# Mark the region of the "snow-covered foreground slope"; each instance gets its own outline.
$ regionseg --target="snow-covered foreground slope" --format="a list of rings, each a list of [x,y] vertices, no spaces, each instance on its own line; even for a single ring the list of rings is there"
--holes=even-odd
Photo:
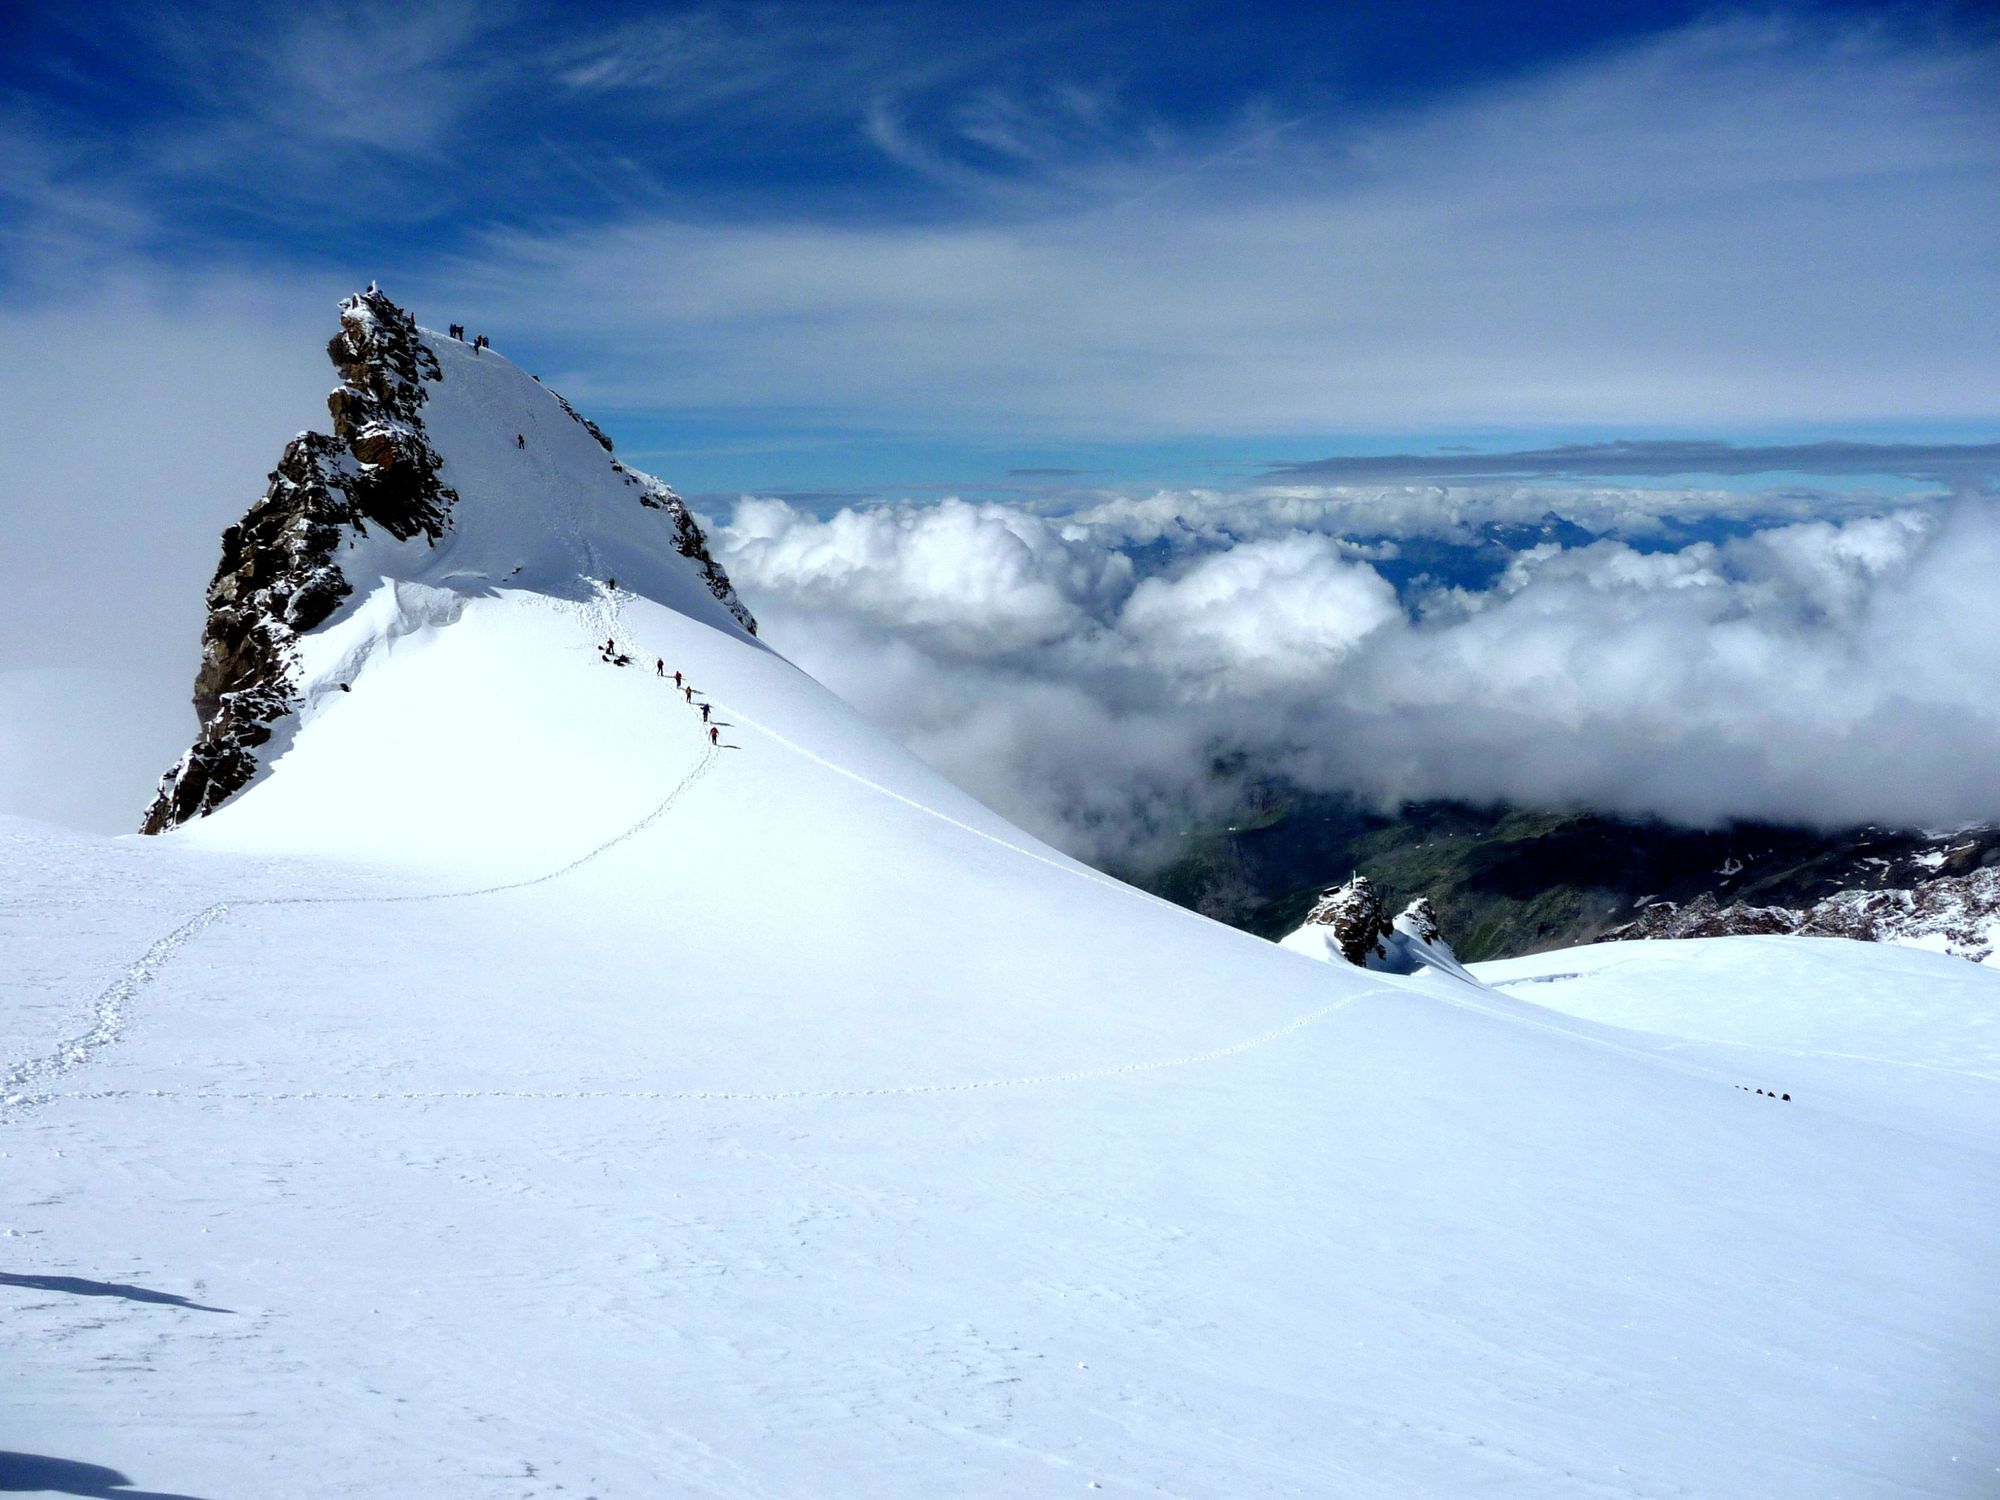
[[[650,666],[605,666],[582,620],[536,599],[498,596],[405,637],[303,732],[268,781],[189,832],[142,846],[18,835],[5,866],[15,950],[13,1055],[40,1058],[8,1106],[10,1448],[120,1470],[142,1489],[202,1496],[1038,1494],[1088,1490],[1168,1495],[1988,1494],[1996,1163],[1986,1140],[1800,1099],[1778,1106],[1466,987],[1394,985],[1288,954],[1130,892],[1035,846],[884,743],[770,652],[635,599],[614,628]],[[658,655],[715,694],[730,750],[708,750],[695,712],[648,671]]]
[[[302,649],[319,691],[271,773],[218,812],[160,840],[94,841],[11,824],[0,844],[8,966],[1,972],[7,1396],[0,1489],[196,1496],[1030,1496],[1986,1496],[2000,1464],[1993,1400],[1997,1084],[1976,1074],[1948,1119],[1863,1074],[1781,1104],[1744,1092],[1767,1068],[1528,1004],[1546,984],[1491,990],[1437,975],[1401,982],[1302,958],[1140,895],[1043,848],[951,788],[640,557],[520,589],[494,559],[451,579],[422,558],[357,597]],[[1923,1062],[1963,1064],[1958,1000],[1912,1001],[1883,1026]],[[1771,965],[1757,991],[1796,1008],[1840,972]],[[707,694],[721,748],[654,659]]]

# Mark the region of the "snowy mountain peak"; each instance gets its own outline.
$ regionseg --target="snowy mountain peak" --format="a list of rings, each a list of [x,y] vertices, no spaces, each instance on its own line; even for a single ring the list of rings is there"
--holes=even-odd
[[[222,556],[211,584],[194,700],[201,727],[195,742],[163,779],[141,827],[159,833],[214,811],[269,767],[328,688],[347,690],[374,650],[408,628],[408,609],[366,610],[369,597],[400,584],[443,592],[424,607],[440,619],[453,599],[520,591],[573,601],[618,587],[727,632],[754,636],[755,622],[712,557],[698,523],[668,485],[613,458],[611,441],[589,418],[479,340],[428,331],[373,285],[340,303],[340,328],[327,347],[341,381],[328,398],[333,432],[303,432],[287,444],[264,495],[222,537]],[[313,652],[308,640],[342,629],[340,650]]]

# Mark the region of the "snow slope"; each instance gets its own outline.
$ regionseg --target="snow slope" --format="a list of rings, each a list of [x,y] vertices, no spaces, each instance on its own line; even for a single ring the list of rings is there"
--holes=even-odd
[[[1472,966],[1479,980],[1505,993],[1589,1021],[1629,1029],[1631,1043],[1740,1074],[1749,1086],[1838,1104],[1846,1112],[1907,1128],[1914,1125],[1984,1144],[2000,1138],[2000,978],[1955,956],[1886,943],[1771,935],[1597,944]]]
[[[1996,1486],[1993,1085],[1944,1119],[1887,1087],[1765,1101],[1728,1057],[1529,1004],[1561,986],[1388,979],[1302,958],[1136,893],[1041,846],[952,788],[727,619],[679,559],[604,534],[615,522],[507,470],[525,379],[495,362],[476,373],[494,406],[440,446],[469,524],[458,549],[396,554],[312,643],[313,701],[271,773],[219,812],[163,839],[103,841],[4,824],[0,900],[12,962],[1,978],[8,1394],[0,1490],[202,1496],[1180,1496],[1984,1496]],[[1914,999],[1886,972],[1867,979],[1902,1007],[1825,1018],[1816,1046],[1871,1017],[1868,1047],[1959,1065],[1986,991]],[[1758,968],[1757,993],[1800,1014],[1841,968]],[[723,732],[710,748],[697,710],[651,667],[686,672]]]

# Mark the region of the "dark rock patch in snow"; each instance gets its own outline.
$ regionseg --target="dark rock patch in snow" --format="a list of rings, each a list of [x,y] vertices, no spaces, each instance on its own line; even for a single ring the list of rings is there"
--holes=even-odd
[[[1394,932],[1383,899],[1373,882],[1358,874],[1344,884],[1328,890],[1307,914],[1306,925],[1332,928],[1337,946],[1350,964],[1365,967],[1371,958],[1379,959],[1386,956],[1386,939]]]

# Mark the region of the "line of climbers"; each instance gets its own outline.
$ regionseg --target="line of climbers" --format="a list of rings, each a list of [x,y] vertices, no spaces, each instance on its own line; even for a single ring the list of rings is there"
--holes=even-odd
[[[717,748],[741,748],[733,745],[725,746],[720,744],[719,729],[726,726],[712,721],[712,704],[708,702],[695,703],[696,691],[678,669],[671,673],[671,679],[676,690],[680,692],[689,706],[699,708],[702,722],[707,727],[711,746]],[[617,648],[614,637],[608,637],[600,648],[600,659],[611,666],[624,667],[634,664],[631,655]],[[663,658],[656,658],[656,677],[663,680],[669,677]]]
[[[464,325],[456,324],[449,324],[448,333],[451,338],[461,342],[465,342],[466,336]],[[490,348],[490,343],[487,337],[483,334],[473,337],[472,346],[476,355],[482,349]]]

